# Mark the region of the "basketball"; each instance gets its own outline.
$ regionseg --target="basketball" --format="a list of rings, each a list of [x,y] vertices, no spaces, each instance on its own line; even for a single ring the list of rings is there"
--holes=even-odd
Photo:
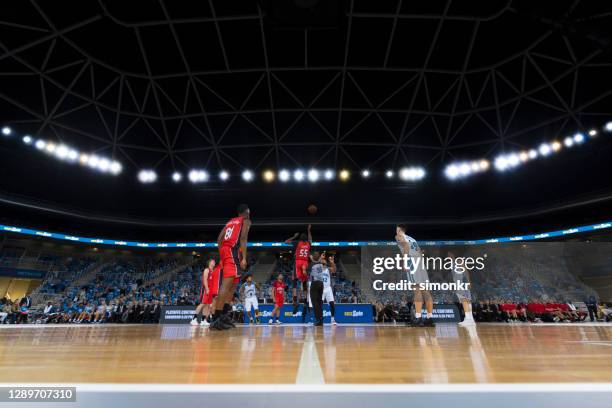
[[[308,213],[311,215],[313,215],[317,213],[318,209],[316,205],[312,204],[310,204],[307,208]]]

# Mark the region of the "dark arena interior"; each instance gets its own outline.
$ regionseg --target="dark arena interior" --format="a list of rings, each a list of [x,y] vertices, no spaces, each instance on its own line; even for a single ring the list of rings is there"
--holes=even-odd
[[[2,406],[143,407],[177,405],[183,407],[390,407],[451,405],[461,407],[611,407],[612,399],[612,3],[592,0],[386,0],[210,0],[204,1],[25,0],[0,3],[0,402]]]

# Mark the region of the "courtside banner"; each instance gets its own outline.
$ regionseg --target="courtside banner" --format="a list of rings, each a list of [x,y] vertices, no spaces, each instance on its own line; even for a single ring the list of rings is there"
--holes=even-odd
[[[335,304],[335,319],[337,323],[373,323],[373,310],[371,304]],[[302,323],[302,305],[300,305],[300,309],[295,316],[292,314],[293,308],[293,304],[286,304],[281,308],[280,321],[283,323]],[[259,308],[261,323],[267,323],[271,317],[272,311],[274,307],[272,304],[260,304]],[[331,323],[331,313],[328,304],[324,304],[323,309],[324,323]],[[245,323],[249,322],[245,312]],[[305,321],[309,322],[310,318]],[[310,313],[312,316],[312,308]]]
[[[167,306],[161,306],[161,313],[159,323],[162,324],[188,324],[192,319],[195,313],[196,306],[178,306],[171,305]]]
[[[82,237],[69,234],[31,229],[17,226],[0,225],[0,231],[8,232],[16,234],[28,235],[74,242],[98,245],[107,245],[123,247],[131,247],[157,249],[162,248],[217,248],[217,242],[142,242],[95,237]],[[562,230],[550,231],[516,236],[496,237],[472,240],[425,240],[420,242],[420,246],[434,246],[479,245],[541,240],[588,232],[612,229],[612,221],[597,224],[578,226]],[[396,246],[396,241],[324,241],[311,243],[313,247],[366,247],[371,246],[375,247]],[[283,242],[249,242],[248,247],[264,247],[268,248],[285,247],[290,248],[294,245]]]
[[[456,323],[460,321],[460,313],[457,306],[454,304],[434,304],[433,311],[433,318],[434,322],[439,323]],[[422,313],[422,318],[426,318],[426,311],[424,307]]]

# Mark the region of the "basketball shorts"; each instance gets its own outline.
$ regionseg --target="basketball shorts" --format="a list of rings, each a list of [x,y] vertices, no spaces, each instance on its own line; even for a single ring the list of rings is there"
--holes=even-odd
[[[331,287],[324,287],[322,298],[324,302],[334,302],[334,298],[333,291]]]
[[[280,295],[275,295],[274,305],[279,308],[283,306],[284,304],[284,296]]]
[[[456,290],[455,293],[459,301],[465,301],[463,300],[471,301],[471,292],[468,290]],[[464,274],[453,272],[453,282],[458,282],[456,281],[464,282],[465,278]]]
[[[209,291],[202,296],[201,303],[205,305],[212,305],[212,303],[214,299],[216,296],[216,294],[214,295]]]
[[[303,271],[305,270],[307,271],[309,261],[305,260],[296,260],[295,263],[295,275],[296,279],[302,282],[304,282],[309,279],[308,278],[308,274]]]
[[[429,280],[427,270],[423,267],[418,267],[414,273],[407,271],[407,277],[408,281],[418,284],[423,283],[427,283],[425,282]]]
[[[258,309],[258,299],[255,297],[249,297],[245,299],[244,307],[245,311],[249,312],[250,311],[253,309],[257,311]]]
[[[223,265],[223,278],[235,277],[233,278],[239,277],[239,268],[240,262],[238,254],[238,247],[230,247],[222,246],[219,251],[220,255],[220,260]]]

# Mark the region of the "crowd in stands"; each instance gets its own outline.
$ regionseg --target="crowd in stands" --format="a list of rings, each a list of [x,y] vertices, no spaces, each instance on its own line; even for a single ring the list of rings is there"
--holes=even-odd
[[[200,291],[203,260],[170,257],[160,258],[147,257],[121,258],[111,261],[103,261],[92,257],[70,258],[49,255],[36,260],[45,263],[49,271],[35,294],[43,295],[44,303],[33,305],[30,297],[14,300],[0,298],[0,324],[41,323],[158,323],[162,305],[196,305]],[[472,273],[470,277],[474,319],[478,322],[578,322],[586,320],[612,321],[612,309],[597,300],[596,293],[565,269],[551,269],[549,260],[544,259],[539,262],[506,262],[502,260],[490,265],[485,273]],[[410,318],[411,296],[405,292],[383,291],[366,296],[355,282],[345,278],[342,262],[338,262],[338,273],[332,277],[336,303],[357,303],[372,302],[377,322],[401,321]],[[259,283],[262,289],[258,296],[266,303],[270,303],[270,285],[279,273],[285,275],[289,288],[286,292],[286,303],[292,302],[291,277],[294,266],[290,257],[280,257],[276,261],[267,280]],[[452,291],[438,291],[433,294],[435,303],[456,303],[462,309]],[[430,271],[431,282],[449,282],[449,277],[436,271]],[[248,275],[257,263],[256,255],[250,254]],[[237,296],[233,302],[234,311],[241,311],[241,301]],[[0,261],[9,264],[15,259],[4,255]]]

